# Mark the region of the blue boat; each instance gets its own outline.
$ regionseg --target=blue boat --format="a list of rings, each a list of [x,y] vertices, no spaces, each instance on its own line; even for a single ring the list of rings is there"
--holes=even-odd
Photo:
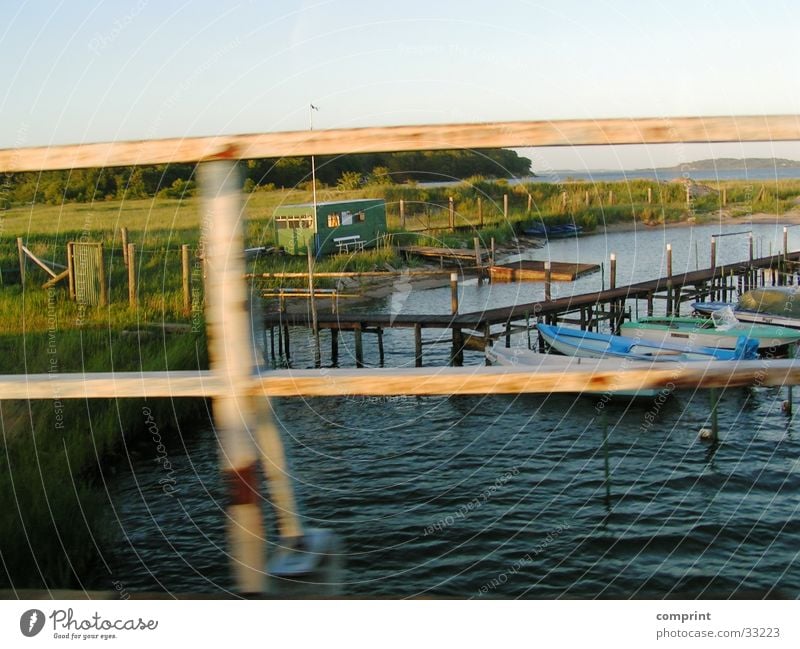
[[[758,341],[744,336],[740,337],[734,350],[705,347],[694,347],[671,343],[662,343],[636,338],[584,331],[568,327],[539,324],[537,330],[550,348],[564,355],[588,358],[624,358],[632,360],[663,361],[669,362],[723,360],[743,360],[756,359],[758,355]]]
[[[553,239],[575,237],[582,233],[582,227],[572,224],[546,225],[542,223],[537,223],[524,230],[524,234],[536,238]]]

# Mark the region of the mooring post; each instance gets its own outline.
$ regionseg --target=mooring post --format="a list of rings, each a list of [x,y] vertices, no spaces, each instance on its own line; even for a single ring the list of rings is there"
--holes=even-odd
[[[458,327],[453,327],[452,344],[452,348],[451,361],[453,365],[459,367],[463,366],[463,356],[464,340],[462,330]]]
[[[788,245],[788,227],[784,225],[783,230],[783,248],[784,262],[788,257],[789,252]]]
[[[511,327],[510,320],[505,322],[505,347],[510,349],[511,343]]]
[[[454,315],[458,313],[458,277],[457,273],[451,273],[450,278],[451,300],[451,313]]]
[[[405,217],[404,200],[400,198],[399,202],[399,206],[400,224],[401,228],[405,228],[406,223],[405,222]]]
[[[711,297],[712,301],[718,299],[717,293],[715,289],[716,281],[716,239],[712,234],[711,241],[711,258],[710,267],[712,271],[711,282]]]
[[[127,268],[128,279],[129,301],[130,307],[136,307],[137,301],[136,279],[135,248],[135,244],[129,243],[126,248]]]
[[[355,345],[356,363],[356,368],[364,368],[363,357],[363,353],[362,330],[359,324],[354,330]]]
[[[504,193],[503,198],[503,210],[504,220],[508,221],[508,194]]]
[[[527,345],[527,346],[530,351],[531,347],[530,323],[530,315],[527,311],[525,315],[526,323]]]
[[[422,367],[422,342],[421,323],[415,323],[414,327],[415,349],[415,367]]]
[[[551,261],[544,261],[544,267],[545,277],[544,282],[545,300],[550,302],[551,298]]]
[[[338,342],[339,330],[333,327],[330,329],[331,335],[331,361],[334,366],[338,364]]]
[[[672,271],[672,249],[671,244],[666,244],[666,264],[667,302],[666,315],[673,315],[673,294]]]
[[[490,245],[490,263],[493,267],[495,265],[496,255],[496,245],[495,238],[491,236]]]
[[[219,160],[201,163],[198,173],[202,195],[203,220],[207,245],[206,319],[208,328],[208,348],[210,369],[220,381],[221,391],[213,400],[213,411],[216,434],[219,441],[221,470],[227,486],[229,503],[227,513],[231,563],[237,589],[243,593],[262,593],[265,589],[265,540],[259,494],[258,456],[248,425],[257,417],[254,401],[245,395],[252,379],[253,358],[251,324],[247,306],[247,288],[242,278],[245,272],[240,179],[237,161]]]
[[[612,290],[616,288],[616,278],[617,262],[615,253],[611,253],[609,260],[610,261],[609,268],[609,289]]]
[[[480,244],[480,237],[474,237],[473,241],[476,261],[478,280],[478,285],[481,286],[483,282],[483,271],[482,258]]]
[[[379,357],[379,365],[383,368],[385,357],[384,353],[383,330],[381,327],[377,327],[376,331],[378,343]]]
[[[191,275],[190,270],[190,249],[188,244],[182,244],[181,249],[182,279],[183,297],[183,308],[186,315],[190,314],[191,308],[191,292],[190,279]]]
[[[309,300],[312,322],[312,331],[314,339],[314,367],[319,368],[321,364],[321,348],[315,297],[313,273],[314,269],[314,259],[311,242],[309,241],[306,246],[307,250],[308,280]]]

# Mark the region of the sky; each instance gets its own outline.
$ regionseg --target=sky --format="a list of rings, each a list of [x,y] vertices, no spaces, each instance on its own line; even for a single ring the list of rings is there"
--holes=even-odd
[[[136,139],[298,130],[310,128],[309,103],[315,103],[314,129],[384,125],[582,118],[800,113],[800,49],[796,44],[800,4],[792,0],[712,2],[697,0],[642,1],[406,0],[387,2],[348,0],[274,0],[229,2],[153,0],[5,1],[0,35],[0,148]],[[797,142],[754,145],[589,147],[525,150],[536,170],[640,168],[671,165],[706,157],[774,156],[800,159]]]

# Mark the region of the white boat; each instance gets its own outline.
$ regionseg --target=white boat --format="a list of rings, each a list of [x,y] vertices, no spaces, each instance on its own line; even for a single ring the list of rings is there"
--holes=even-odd
[[[499,342],[485,350],[486,359],[491,365],[529,368],[533,371],[552,372],[561,371],[565,373],[575,370],[589,370],[593,372],[619,372],[626,369],[648,369],[654,367],[654,362],[648,361],[632,361],[627,359],[607,358],[600,359],[575,356],[565,356],[535,352],[526,348],[507,348]],[[585,391],[585,394],[598,395],[611,393],[617,395],[643,397],[654,397],[660,393],[669,394],[667,389],[639,389],[630,390]]]

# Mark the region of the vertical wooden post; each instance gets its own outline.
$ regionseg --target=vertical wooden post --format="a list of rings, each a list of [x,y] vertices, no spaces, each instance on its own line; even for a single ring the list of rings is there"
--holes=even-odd
[[[454,203],[453,197],[448,198],[449,204],[448,202],[449,208],[448,207],[449,220],[449,227],[452,231],[455,226]]]
[[[401,199],[399,200],[399,204],[400,224],[401,228],[405,228],[406,223],[405,220],[405,214],[404,201],[405,200]]]
[[[565,190],[563,191],[562,192],[561,199],[561,203],[562,211],[565,211],[567,206],[567,191]]]
[[[493,266],[496,262],[496,245],[495,238],[491,236],[490,245],[490,264]]]
[[[190,250],[188,244],[182,244],[181,249],[182,282],[183,296],[183,305],[184,313],[188,315],[191,311],[191,292],[190,279],[191,275],[190,264]]]
[[[712,236],[711,241],[711,270],[715,270],[717,265],[716,260],[716,237]]]
[[[725,206],[727,205],[727,188],[722,187],[722,205]]]
[[[70,300],[74,300],[76,295],[75,290],[75,280],[74,257],[74,242],[67,242],[67,256],[68,278],[68,292]]]
[[[247,307],[247,288],[242,279],[245,272],[240,180],[237,161],[221,160],[200,163],[198,172],[206,230],[208,276],[206,286],[206,315],[210,369],[219,379],[224,391],[212,401],[216,433],[220,446],[221,469],[228,487],[229,501],[227,516],[232,568],[238,590],[244,593],[260,593],[264,591],[265,539],[258,493],[259,477],[257,469],[258,458],[248,424],[257,419],[253,401],[244,395],[251,378],[254,358],[251,346],[251,322]]]
[[[482,202],[482,198],[479,196],[477,199],[477,206],[479,223],[479,227],[482,228],[484,224],[483,217]]]
[[[585,190],[585,195],[584,199],[585,205],[586,206],[588,207],[590,203],[590,197],[588,189],[586,192]]]
[[[672,257],[672,249],[671,244],[666,244],[666,266],[667,278],[671,278],[673,274]],[[671,279],[669,283],[671,284]]]
[[[508,220],[508,194],[504,193],[503,198],[503,210],[504,220]]]
[[[451,273],[450,277],[451,299],[451,313],[455,315],[458,313],[458,277],[457,273]]]
[[[136,307],[137,303],[136,273],[135,254],[135,244],[128,243],[126,249],[127,268],[128,280],[129,304],[132,307]]]
[[[363,355],[363,351],[362,330],[360,325],[354,329],[355,348],[356,362],[356,368],[364,368]]]
[[[478,276],[478,286],[482,285],[483,281],[483,270],[481,250],[480,245],[480,241],[479,237],[474,237],[473,241],[476,261],[477,272]]]
[[[748,233],[748,238],[749,260],[749,265],[752,266],[754,258],[754,246],[753,235],[752,231]]]
[[[551,298],[551,261],[545,261],[544,264],[545,279],[544,280],[545,300],[550,302]]]
[[[505,324],[505,347],[510,349],[511,343],[511,324],[509,319]]]
[[[383,329],[377,326],[376,331],[378,341],[379,361],[379,366],[383,367],[385,359],[384,349],[383,334]]]
[[[307,244],[308,284],[310,308],[312,320],[312,331],[314,338],[314,364],[315,368],[320,367],[321,361],[321,353],[320,338],[314,290],[313,269],[314,271],[314,261],[311,240]]]
[[[647,200],[648,204],[651,204],[652,202],[652,189],[653,188],[649,187],[647,189]]]
[[[689,180],[687,179],[685,188],[686,192],[686,200],[687,206],[691,206],[691,185]]]
[[[270,348],[270,356],[273,363],[274,368],[276,355],[275,352],[275,336],[274,327],[270,326],[269,330]]]
[[[19,266],[21,282],[22,287],[25,288],[25,277],[26,263],[25,254],[23,250],[23,240],[20,236],[16,238],[17,243]]]
[[[422,344],[421,323],[415,323],[414,327],[415,349],[415,367],[422,367]]]
[[[616,288],[616,278],[617,262],[615,253],[611,253],[610,258],[609,275],[610,283],[609,288],[612,290]]]
[[[647,315],[652,316],[654,312],[654,297],[652,292],[647,292]]]
[[[784,258],[785,260],[788,256],[789,251],[788,246],[788,227],[784,225],[783,230],[783,251]]]
[[[129,263],[128,254],[128,241],[129,243],[128,234],[128,230],[125,226],[120,229],[123,257],[124,265],[127,267]]]
[[[108,291],[105,267],[105,255],[103,243],[98,244],[99,250],[98,278],[100,287],[99,298],[100,306],[108,306]]]
[[[613,205],[614,199],[614,194],[613,190],[609,190],[608,195],[608,203],[609,205]]]
[[[527,201],[527,208],[526,213],[529,215],[532,209],[532,196],[529,192],[528,194]]]
[[[333,327],[330,329],[331,335],[331,361],[334,366],[338,365],[338,340],[339,330]]]

